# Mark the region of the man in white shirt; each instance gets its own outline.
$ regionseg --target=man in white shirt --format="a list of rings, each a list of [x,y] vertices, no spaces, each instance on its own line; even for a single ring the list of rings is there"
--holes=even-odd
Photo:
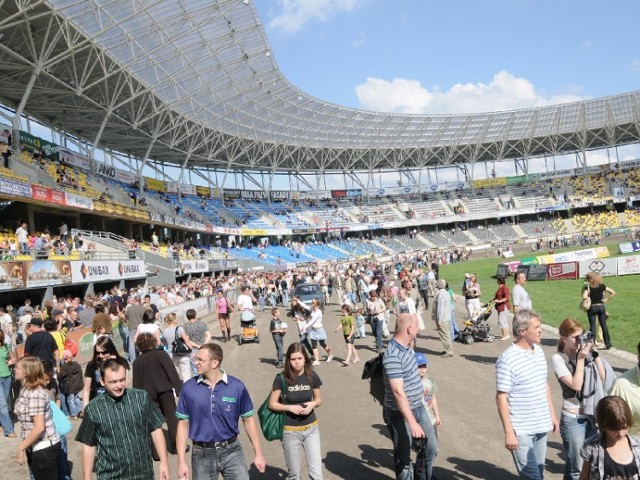
[[[515,285],[512,290],[512,296],[511,301],[513,308],[514,315],[516,315],[519,311],[524,309],[528,310],[532,310],[532,302],[528,294],[523,286],[527,281],[525,272],[520,271],[516,273],[515,278]]]
[[[21,254],[28,254],[28,227],[26,222],[22,222],[21,226],[16,230],[17,240],[19,244],[19,249]]]
[[[550,393],[547,377],[547,363],[543,351],[540,346],[542,331],[539,315],[529,310],[521,309],[513,319],[513,333],[516,338],[515,343],[502,353],[496,362],[496,401],[505,436],[505,448],[511,452],[520,478],[527,480],[542,480],[546,458],[547,436],[549,431],[557,432],[559,427]]]

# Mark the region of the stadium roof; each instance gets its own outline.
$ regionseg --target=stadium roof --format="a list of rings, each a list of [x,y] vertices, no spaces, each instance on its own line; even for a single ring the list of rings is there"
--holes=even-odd
[[[305,171],[398,169],[549,155],[638,142],[640,138],[640,91],[606,98],[533,109],[463,115],[416,115],[381,113],[348,108],[317,99],[297,89],[280,73],[253,4],[247,0],[61,0],[39,1],[6,0],[0,3],[0,101],[17,108],[28,85],[34,83],[24,110],[35,118],[107,148],[144,158],[185,165],[219,168]]]

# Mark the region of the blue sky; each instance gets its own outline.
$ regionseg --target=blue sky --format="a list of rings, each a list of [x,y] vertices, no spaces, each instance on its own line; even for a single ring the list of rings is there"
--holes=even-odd
[[[292,83],[311,95],[343,105],[382,111],[416,113],[457,113],[524,108],[610,95],[640,89],[640,45],[637,39],[637,23],[640,16],[640,0],[617,0],[610,2],[581,0],[252,0],[262,21],[279,67]]]

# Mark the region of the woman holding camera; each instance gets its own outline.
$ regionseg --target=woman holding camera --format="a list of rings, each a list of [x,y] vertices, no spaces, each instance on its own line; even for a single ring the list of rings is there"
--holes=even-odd
[[[591,332],[584,332],[583,326],[574,319],[567,318],[559,326],[560,337],[557,349],[558,353],[554,354],[552,358],[552,368],[558,379],[561,389],[563,398],[560,425],[560,431],[567,458],[563,480],[579,480],[583,462],[580,456],[580,450],[586,439],[597,433],[594,415],[594,407],[597,400],[595,395],[598,379],[601,387],[606,378],[606,370],[602,360],[595,349]]]

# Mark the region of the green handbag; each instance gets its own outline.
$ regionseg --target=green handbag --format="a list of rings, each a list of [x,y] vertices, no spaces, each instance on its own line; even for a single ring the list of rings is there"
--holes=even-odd
[[[283,433],[285,418],[285,412],[275,412],[269,409],[269,404],[270,396],[269,394],[258,410],[258,416],[262,432],[267,441],[280,440],[283,438]],[[280,375],[282,382],[282,388],[281,401],[286,404],[286,384],[283,376],[281,373]]]

